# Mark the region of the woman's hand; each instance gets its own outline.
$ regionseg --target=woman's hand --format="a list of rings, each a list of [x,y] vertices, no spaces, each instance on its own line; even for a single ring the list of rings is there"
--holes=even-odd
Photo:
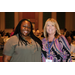
[[[11,58],[11,56],[3,55],[3,61],[5,62],[9,62]]]

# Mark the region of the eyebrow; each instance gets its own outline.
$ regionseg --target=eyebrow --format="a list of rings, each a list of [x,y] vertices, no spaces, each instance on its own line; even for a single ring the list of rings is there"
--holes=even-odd
[[[24,25],[26,26],[25,23]],[[31,27],[31,26],[30,25],[30,27]]]

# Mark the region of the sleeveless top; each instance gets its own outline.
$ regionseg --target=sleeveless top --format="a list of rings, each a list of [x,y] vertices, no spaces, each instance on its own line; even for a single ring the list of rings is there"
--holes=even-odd
[[[51,46],[50,52],[49,57],[50,55],[49,59],[53,61],[51,62],[71,62],[73,60],[71,60],[70,47],[66,39],[62,34],[61,36],[54,40],[53,44]],[[49,50],[48,46],[48,42],[45,37],[43,40],[42,38],[42,46],[43,44],[42,53],[42,61],[45,62],[46,61]],[[50,43],[49,44],[50,46]]]

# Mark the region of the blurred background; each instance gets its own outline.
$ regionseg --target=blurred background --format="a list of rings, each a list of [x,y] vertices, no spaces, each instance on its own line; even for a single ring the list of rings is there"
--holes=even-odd
[[[16,27],[20,20],[25,19],[27,19],[31,21],[33,26],[33,32],[37,37],[41,39],[44,38],[43,33],[43,29],[45,22],[48,18],[52,18],[56,19],[58,23],[61,30],[61,34],[65,36],[67,34],[64,34],[68,31],[71,32],[74,39],[73,38],[73,43],[75,46],[75,12],[0,12],[0,61],[2,61],[2,53],[4,45],[8,39],[12,36],[11,33],[13,33]],[[74,50],[75,52],[75,49]]]
[[[24,19],[29,19],[33,24],[35,30],[39,29],[40,32],[42,32],[43,28],[44,25],[46,20],[49,18],[53,18],[57,20],[61,29],[62,29],[66,28],[68,31],[75,30],[75,12],[0,12],[0,30],[4,31],[3,30],[7,33],[7,32],[11,32],[13,29],[14,28],[15,28],[20,20],[26,18]]]

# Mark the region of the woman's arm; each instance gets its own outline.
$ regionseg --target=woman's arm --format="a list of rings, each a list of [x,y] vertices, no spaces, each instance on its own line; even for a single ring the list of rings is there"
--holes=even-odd
[[[18,41],[17,36],[11,36],[13,37],[9,37],[11,38],[5,43],[3,51],[3,61],[5,62],[9,62],[10,61],[13,54],[15,50],[15,44],[16,46]]]
[[[70,52],[70,46],[66,38],[64,37],[66,36],[61,35],[63,36],[60,36],[63,47],[65,53],[66,50],[67,54],[66,53],[67,58],[66,61],[69,62],[73,61],[72,60]],[[64,55],[65,55],[65,54],[64,53]]]
[[[9,62],[11,58],[11,56],[5,55],[3,55],[3,61],[5,62]]]

